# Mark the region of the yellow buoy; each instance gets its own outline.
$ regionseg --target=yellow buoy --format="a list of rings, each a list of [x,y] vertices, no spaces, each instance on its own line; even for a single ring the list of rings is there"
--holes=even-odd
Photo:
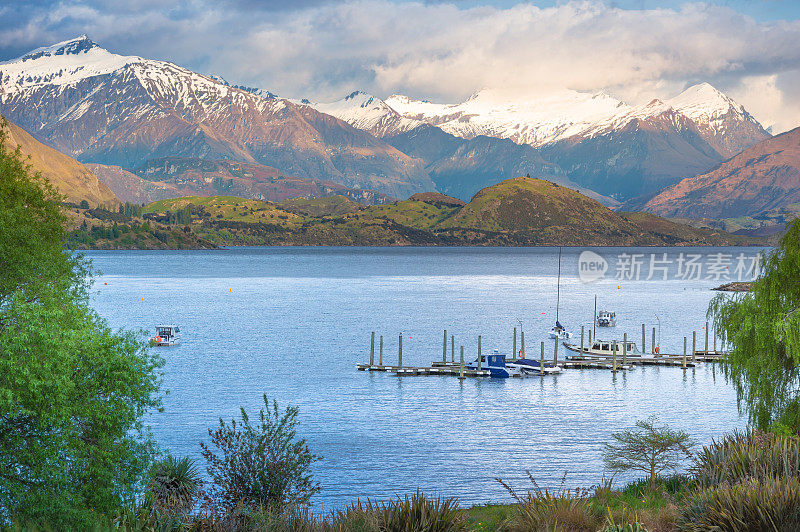
[[[229,289],[229,292],[232,293],[232,289],[233,288]]]

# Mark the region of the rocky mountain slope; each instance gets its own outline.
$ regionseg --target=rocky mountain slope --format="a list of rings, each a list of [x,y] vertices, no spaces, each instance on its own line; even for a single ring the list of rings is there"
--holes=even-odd
[[[148,161],[131,172],[116,166],[87,164],[103,182],[107,184],[123,200],[138,203],[150,203],[157,200],[187,196],[203,196],[226,195],[279,202],[291,198],[314,198],[341,195],[354,201],[369,205],[395,201],[391,197],[371,190],[348,188],[335,182],[312,179],[302,179],[287,175],[269,166],[234,161],[176,157],[167,157]]]
[[[526,175],[549,180],[580,191],[609,206],[617,206],[618,202],[572,182],[559,166],[544,159],[539,151],[531,146],[517,144],[510,140],[491,137],[482,135],[467,139],[454,136],[435,126],[424,125],[384,140],[410,156],[420,158],[439,191],[467,201],[478,191],[486,186],[514,176]]]
[[[118,204],[119,200],[109,188],[98,180],[91,170],[74,159],[38,141],[22,128],[0,117],[0,128],[6,136],[4,141],[5,149],[13,150],[19,147],[23,155],[30,157],[29,162],[33,170],[39,172],[64,196],[66,201],[78,204],[85,199],[92,207],[103,206],[111,208]]]
[[[331,180],[349,187],[370,188],[401,197],[435,188],[421,164],[368,133],[310,107],[231,86],[220,79],[204,76],[170,63],[110,53],[85,36],[33,51],[17,59],[0,64],[0,111],[42,141],[85,162],[115,165],[130,170],[153,158],[172,156],[233,160],[266,165],[298,177]]]
[[[686,179],[654,196],[645,205],[643,209],[663,216],[693,218],[732,218],[740,216],[758,217],[780,209],[785,209],[800,201],[800,127],[763,141],[747,149],[721,164],[712,171]]]

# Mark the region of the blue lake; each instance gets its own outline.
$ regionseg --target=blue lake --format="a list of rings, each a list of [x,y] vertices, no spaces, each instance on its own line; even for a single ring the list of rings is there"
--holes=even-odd
[[[600,370],[569,370],[555,377],[499,380],[440,377],[405,377],[356,371],[356,363],[369,361],[370,330],[385,337],[385,362],[396,362],[398,335],[403,332],[403,360],[406,365],[424,365],[441,358],[443,328],[474,358],[480,333],[484,351],[512,352],[513,327],[523,325],[529,356],[538,356],[540,343],[555,320],[558,250],[550,248],[235,248],[210,251],[126,251],[86,253],[100,272],[91,295],[95,308],[115,327],[152,330],[157,323],[170,322],[181,325],[183,345],[160,349],[165,361],[165,409],[148,420],[160,444],[178,455],[189,454],[201,461],[199,443],[219,418],[238,416],[240,405],[254,413],[262,404],[262,395],[301,408],[301,433],[322,458],[314,472],[324,489],[315,502],[318,509],[329,509],[360,497],[384,499],[419,488],[459,498],[462,504],[509,500],[506,491],[494,480],[497,476],[519,488],[527,488],[526,469],[544,486],[558,486],[565,471],[567,485],[589,487],[604,474],[600,453],[610,434],[652,414],[704,442],[747,423],[737,410],[735,391],[712,363],[693,368],[639,368],[615,375]],[[582,324],[591,327],[595,294],[601,308],[617,311],[618,327],[601,333],[601,338],[621,339],[623,332],[640,344],[642,322],[647,325],[648,350],[652,327],[660,323],[662,352],[683,352],[683,338],[696,330],[700,347],[704,341],[705,312],[719,279],[705,275],[689,280],[616,280],[621,253],[642,254],[646,267],[651,254],[755,254],[753,248],[592,249],[611,263],[605,280],[585,284],[577,278],[579,249],[563,249],[560,320],[578,334]],[[551,358],[553,343],[549,340],[546,353]]]

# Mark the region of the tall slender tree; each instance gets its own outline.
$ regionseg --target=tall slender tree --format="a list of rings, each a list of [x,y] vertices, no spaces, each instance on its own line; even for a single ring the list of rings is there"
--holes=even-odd
[[[766,255],[760,277],[753,284],[751,292],[735,295],[720,294],[710,302],[708,314],[713,320],[715,330],[730,347],[730,353],[724,360],[724,367],[736,388],[740,407],[748,413],[750,423],[761,429],[800,432],[800,311],[800,223],[794,222],[774,250]]]

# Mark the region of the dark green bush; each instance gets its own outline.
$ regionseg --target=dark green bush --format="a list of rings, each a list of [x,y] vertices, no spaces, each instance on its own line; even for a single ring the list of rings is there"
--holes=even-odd
[[[755,431],[736,431],[721,440],[703,448],[695,457],[695,465],[691,470],[701,487],[709,487],[725,483],[731,484],[750,479],[766,480],[778,478],[800,478],[800,438]]]
[[[679,529],[687,531],[714,531],[747,532],[800,530],[800,483],[796,477],[792,478],[759,480],[754,478],[734,484],[725,484],[709,487],[700,491],[688,501],[678,521]]]

